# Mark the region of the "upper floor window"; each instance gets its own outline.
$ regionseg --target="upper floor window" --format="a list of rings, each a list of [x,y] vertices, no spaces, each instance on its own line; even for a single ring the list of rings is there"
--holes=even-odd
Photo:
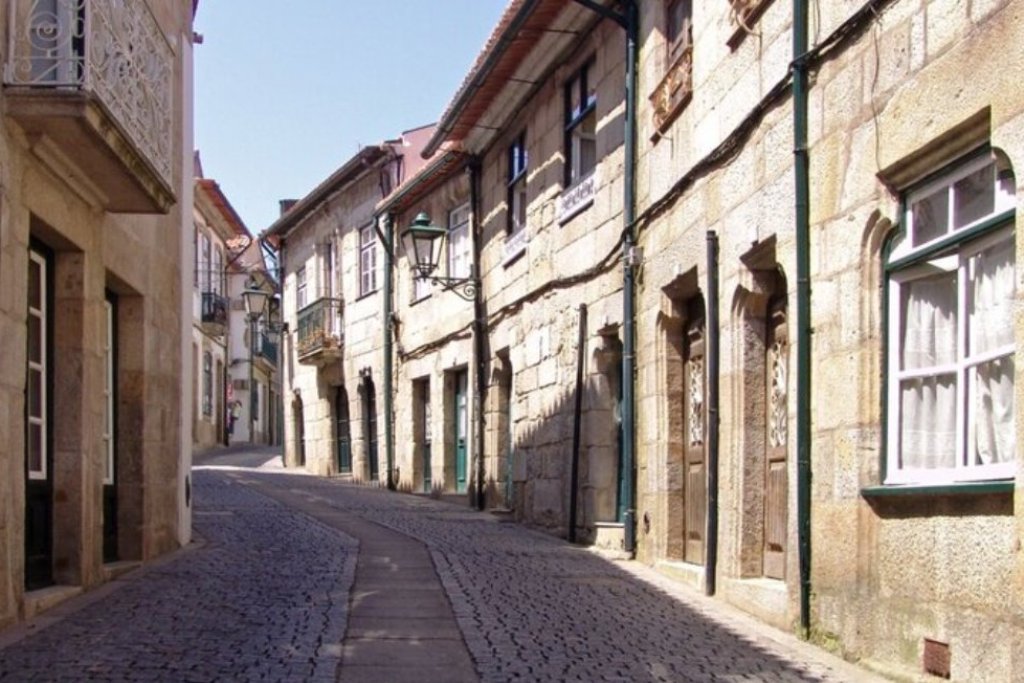
[[[471,242],[469,233],[470,215],[470,208],[468,203],[450,212],[449,217],[448,256],[449,262],[448,267],[449,277],[464,278],[471,276]]]
[[[566,158],[565,181],[567,187],[574,185],[591,174],[596,166],[596,92],[590,80],[590,72],[593,62],[588,62],[565,84],[565,154]]]
[[[373,225],[369,225],[360,229],[360,295],[366,295],[377,290],[376,257],[376,237]]]
[[[690,48],[692,44],[692,0],[670,0],[666,7],[666,29],[667,63],[671,65],[676,63]]]
[[[319,293],[324,298],[332,299],[336,297],[335,275],[336,261],[336,249],[334,240],[330,240],[319,246],[321,268]]]
[[[1008,478],[1013,475],[1015,459],[1014,394],[1015,341],[1013,311],[1015,288],[1014,180],[1010,167],[997,156],[986,154],[960,164],[905,195],[902,232],[892,244],[887,259],[888,330],[887,335],[888,370],[886,483],[940,484],[959,481]]]
[[[693,40],[692,35],[692,0],[668,0],[665,5],[665,27],[666,63],[663,77],[650,97],[655,127],[658,133],[663,132],[688,102],[692,93]]]
[[[527,202],[527,165],[528,161],[525,140],[526,135],[524,130],[515,140],[508,150],[508,234],[515,234],[525,228],[526,224]]]
[[[306,267],[301,267],[296,271],[295,278],[296,285],[295,289],[296,303],[296,311],[302,310],[308,303]]]
[[[219,295],[223,295],[225,291],[224,255],[221,247],[216,247],[213,253],[213,281],[214,285],[213,290]]]
[[[212,286],[213,282],[211,270],[211,240],[205,233],[201,235],[201,255],[200,264],[201,276],[200,281],[201,287],[201,291],[206,292],[213,291]]]

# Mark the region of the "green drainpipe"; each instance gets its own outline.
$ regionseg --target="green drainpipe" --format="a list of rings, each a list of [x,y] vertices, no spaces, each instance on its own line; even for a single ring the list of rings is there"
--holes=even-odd
[[[806,56],[808,45],[807,0],[793,0],[793,87],[796,263],[797,287],[797,482],[800,606],[800,628],[802,637],[808,638],[810,629],[811,549],[811,365],[809,193],[809,156],[807,146],[808,108],[808,67]]]
[[[394,244],[394,221],[392,215],[388,214],[384,216],[386,238],[384,248],[384,277],[383,290],[384,306],[383,375],[385,444],[386,466],[386,484],[388,489],[393,490],[397,487],[394,478],[393,396],[393,335],[394,331],[392,289],[394,258],[393,250]]]
[[[635,166],[636,110],[638,19],[637,3],[633,0],[628,0],[623,4],[626,15],[626,67],[624,167],[624,234],[623,245],[624,265],[623,296],[623,364],[622,368],[623,432],[621,457],[623,482],[621,488],[623,495],[624,550],[631,554],[636,552],[635,470],[635,289],[635,268],[633,251],[635,246]]]
[[[639,28],[637,0],[624,0],[622,14],[592,0],[573,0],[577,3],[620,25],[626,32],[626,69],[624,135],[624,145],[623,270],[622,435],[620,462],[621,467],[620,500],[624,530],[624,550],[631,554],[635,552],[636,541],[635,478],[635,401],[634,397],[635,381],[635,253],[635,177],[636,155],[635,151],[636,129],[637,51]]]

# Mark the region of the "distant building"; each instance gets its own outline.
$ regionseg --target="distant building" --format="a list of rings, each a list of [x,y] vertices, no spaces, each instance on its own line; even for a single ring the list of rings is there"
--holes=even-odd
[[[191,538],[191,393],[187,390],[190,364],[193,211],[192,106],[192,4],[160,0],[126,3],[107,0],[49,3],[14,0],[0,9],[6,49],[0,102],[6,124],[0,132],[0,277],[3,281],[0,314],[0,626],[11,624],[111,578],[125,567],[175,549]]]

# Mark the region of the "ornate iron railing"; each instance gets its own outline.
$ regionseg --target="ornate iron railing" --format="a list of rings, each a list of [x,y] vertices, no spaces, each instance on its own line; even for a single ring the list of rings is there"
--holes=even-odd
[[[341,299],[321,298],[299,311],[297,317],[297,335],[296,350],[299,357],[306,356],[326,350],[340,350],[344,341],[343,326],[343,308]]]
[[[228,321],[228,302],[227,298],[220,294],[215,292],[203,292],[201,306],[201,322],[205,324],[213,324],[222,326],[226,326]]]
[[[173,52],[145,0],[9,0],[8,56],[4,74],[4,84],[38,88],[75,89],[92,92],[166,183],[171,184]]]
[[[257,343],[254,349],[254,354],[261,356],[272,364],[276,364],[278,356],[278,345],[274,342],[265,334],[258,335]]]

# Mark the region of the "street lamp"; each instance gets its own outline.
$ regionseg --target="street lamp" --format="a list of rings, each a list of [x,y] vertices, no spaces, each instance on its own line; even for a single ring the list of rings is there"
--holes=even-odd
[[[436,284],[440,284],[444,290],[451,290],[467,301],[474,301],[480,281],[473,277],[451,277],[434,275],[439,263],[448,231],[444,228],[432,224],[428,214],[421,211],[401,236],[406,256],[412,264],[416,277],[426,279]]]
[[[254,412],[253,407],[256,390],[254,384],[254,349],[256,341],[257,322],[262,316],[267,306],[270,294],[259,287],[254,278],[250,277],[242,294],[243,301],[249,325],[249,376],[248,434],[250,443],[255,443],[254,434]]]

